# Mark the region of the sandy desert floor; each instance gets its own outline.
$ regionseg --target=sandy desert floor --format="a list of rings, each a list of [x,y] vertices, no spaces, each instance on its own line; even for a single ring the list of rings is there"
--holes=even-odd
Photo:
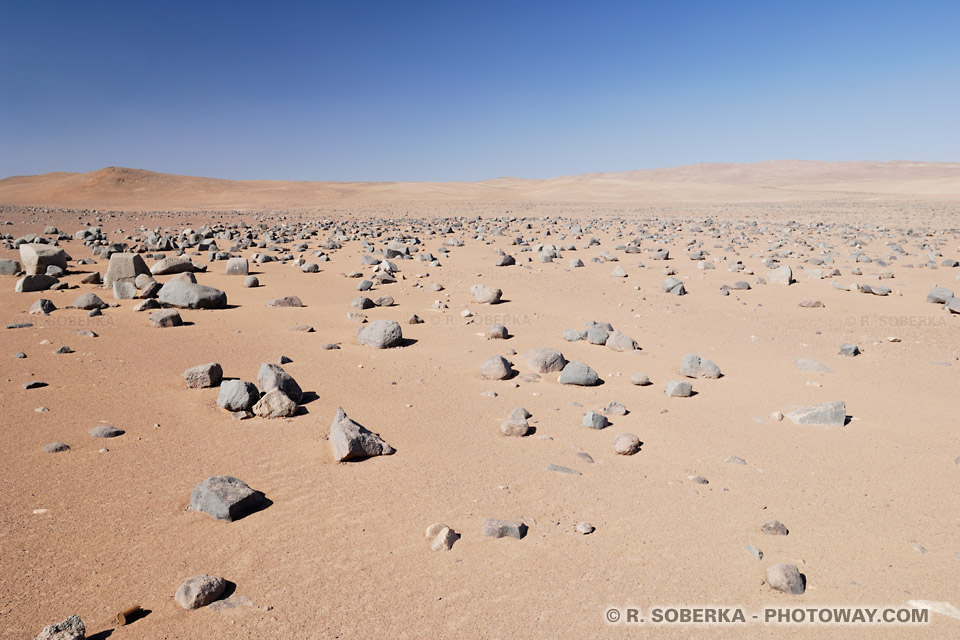
[[[330,236],[344,239],[314,274],[282,262],[249,265],[262,286],[247,289],[204,252],[185,251],[208,270],[196,279],[228,294],[228,309],[179,311],[187,326],[160,329],[109,290],[79,280],[108,266],[78,239],[59,243],[71,255],[66,290],[14,294],[15,276],[0,276],[2,324],[33,323],[30,327],[0,330],[0,447],[4,485],[0,553],[0,638],[26,638],[76,612],[94,638],[793,637],[948,638],[960,635],[960,621],[934,613],[924,626],[609,625],[604,618],[610,607],[725,606],[759,614],[766,607],[905,606],[915,600],[959,603],[960,515],[958,504],[960,317],[925,299],[934,285],[960,290],[959,269],[941,266],[945,259],[960,260],[960,240],[948,207],[918,202],[878,206],[847,200],[840,206],[701,205],[664,212],[605,210],[586,204],[451,206],[445,222],[437,204],[417,218],[415,205],[397,205],[391,221],[366,208],[359,222],[347,214],[95,214],[75,211],[8,208],[0,217],[9,240],[0,258],[21,258],[11,241],[53,225],[66,234],[98,224],[112,241],[141,245],[147,229],[266,223],[316,231],[311,237],[237,252],[312,257]],[[259,366],[279,359],[308,395],[294,418],[236,420],[216,404],[218,389],[187,389],[182,374],[190,366],[217,361],[227,377],[256,382]],[[268,507],[232,523],[186,509],[196,483],[216,474],[237,476],[272,501]],[[372,272],[361,260],[365,230],[377,255],[391,239],[420,239],[411,249],[437,255],[440,265],[394,258],[400,280],[361,294],[350,271]],[[397,449],[395,454],[338,464],[326,437],[338,407]],[[401,323],[405,346],[380,350],[358,345],[350,300],[390,294],[397,304],[359,312]],[[558,384],[556,372],[531,376],[523,353],[545,346],[592,367],[604,382],[592,388]],[[182,580],[205,572],[232,582],[228,604],[184,611],[172,597]],[[606,322],[637,341],[640,349],[629,353],[562,337],[591,321]],[[800,425],[772,414],[839,399],[850,420],[842,427]],[[765,568],[776,563],[795,563],[807,582],[802,596],[776,592],[765,581]],[[683,379],[680,362],[690,352],[711,360],[723,370],[720,379]],[[521,521],[529,527],[523,540],[481,536],[485,517]],[[518,405],[528,409],[535,432],[521,438],[501,436],[500,424]],[[613,400],[629,409],[601,431],[580,426],[585,411],[601,411]],[[438,521],[461,535],[449,551],[434,552],[423,530]],[[794,271],[795,285],[760,284],[775,253]],[[480,365],[498,353],[518,372],[508,380],[483,380]],[[67,306],[88,291],[112,305],[97,318]],[[503,290],[500,304],[477,304],[469,290],[477,282]],[[614,454],[615,435],[636,433],[643,447],[632,457]],[[113,616],[133,603],[150,612],[132,624],[118,627]],[[576,246],[549,264],[538,259],[541,243]],[[676,379],[692,382],[694,397],[667,398],[665,386]],[[687,296],[661,293],[666,268],[683,281]],[[104,423],[126,431],[117,439],[94,439],[87,431]],[[833,373],[799,371],[795,358],[816,359]],[[303,308],[268,308],[267,300],[300,296]],[[26,313],[39,297],[58,307],[48,316]],[[484,335],[495,323],[507,326],[511,338],[489,341]],[[887,297],[860,293],[856,284],[889,286]],[[765,535],[762,523],[782,521],[789,535]],[[68,452],[49,454],[40,449],[54,440],[70,445]],[[496,267],[497,248],[516,258],[517,265]],[[694,249],[716,268],[702,269],[687,255]],[[650,248],[669,249],[671,260],[652,260]],[[846,342],[860,347],[856,358],[838,353]],[[649,376],[649,387],[630,383],[635,372]],[[588,536],[576,531],[583,520],[596,527]],[[580,475],[547,470],[551,464],[575,469]],[[742,280],[752,289],[720,291]],[[811,269],[840,275],[812,279]],[[616,248],[639,244],[640,254]]]

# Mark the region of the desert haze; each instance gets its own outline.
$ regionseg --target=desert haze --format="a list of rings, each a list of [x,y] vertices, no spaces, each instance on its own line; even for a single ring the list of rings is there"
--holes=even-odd
[[[956,638],[960,633],[958,504],[960,385],[960,163],[779,161],[579,175],[543,180],[504,178],[472,183],[352,183],[218,180],[116,168],[0,180],[1,460],[4,482],[0,553],[0,638],[325,638],[790,637]],[[764,612],[837,608],[893,610],[900,625],[763,625]],[[745,621],[705,625],[656,624],[654,608],[721,608]]]

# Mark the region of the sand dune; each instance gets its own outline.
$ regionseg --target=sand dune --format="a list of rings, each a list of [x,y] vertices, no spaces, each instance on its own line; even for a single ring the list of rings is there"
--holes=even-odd
[[[894,162],[816,162],[787,160],[744,164],[700,164],[654,170],[585,174],[540,180],[501,178],[478,182],[351,183],[253,180],[239,181],[166,174],[136,169],[111,167],[87,173],[52,173],[34,176],[19,176],[0,180],[0,205],[123,209],[128,210],[202,210],[313,209],[339,205],[364,204],[467,202],[550,202],[663,204],[672,203],[766,203],[876,198],[960,200],[960,163]]]

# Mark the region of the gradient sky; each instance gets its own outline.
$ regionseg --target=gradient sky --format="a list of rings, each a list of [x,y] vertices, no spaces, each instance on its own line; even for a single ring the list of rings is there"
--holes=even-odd
[[[960,152],[960,2],[815,2],[538,2],[179,2],[17,1],[0,2],[0,177],[54,171],[85,172],[112,165],[210,177],[321,180],[475,180],[505,176],[540,178],[588,172],[642,169],[702,162],[744,162],[777,159],[958,161]]]

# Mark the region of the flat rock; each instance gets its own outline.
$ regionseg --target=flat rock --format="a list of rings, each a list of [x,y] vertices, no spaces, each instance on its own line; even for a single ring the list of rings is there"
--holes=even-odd
[[[762,523],[761,528],[762,532],[769,535],[776,535],[785,536],[789,533],[786,527],[780,522],[776,520],[772,520]]]
[[[845,403],[842,401],[834,401],[811,406],[801,407],[784,415],[796,424],[818,426],[844,426],[846,416]]]
[[[77,297],[70,306],[75,309],[91,310],[96,309],[104,309],[109,306],[95,294],[91,293],[84,293]]]
[[[521,539],[526,535],[528,528],[523,522],[510,521],[498,519],[486,518],[481,526],[481,534],[487,537],[498,538],[509,537],[517,539]]]
[[[222,291],[213,287],[177,280],[170,280],[160,288],[158,295],[158,300],[162,305],[180,308],[197,309],[221,309],[227,307],[227,295]]]
[[[721,377],[721,372],[719,367],[710,360],[704,359],[697,355],[690,353],[683,358],[680,371],[682,375],[691,378],[716,379]]]
[[[108,267],[103,279],[103,285],[112,288],[115,282],[134,282],[141,274],[150,274],[150,271],[140,254],[130,253],[117,252],[110,255]]]
[[[191,510],[203,512],[218,520],[232,521],[237,520],[258,509],[265,502],[265,496],[261,492],[255,491],[242,481],[232,476],[212,476],[198,483],[193,490],[189,507]]]
[[[164,328],[182,326],[183,322],[179,312],[175,309],[162,309],[152,313],[149,317],[150,324],[155,327]]]
[[[566,364],[561,372],[558,380],[561,384],[565,384],[581,386],[593,386],[598,384],[600,380],[598,374],[586,364],[581,362],[571,361]]]
[[[200,270],[192,261],[188,256],[174,256],[162,259],[150,267],[150,273],[155,276],[160,275],[166,275],[197,271]]]
[[[795,368],[799,371],[832,374],[835,372],[817,360],[805,358],[795,358],[794,362]]]
[[[109,425],[100,425],[89,430],[89,435],[95,438],[114,438],[123,435],[125,431]]]
[[[59,442],[52,442],[43,446],[42,450],[47,453],[52,453],[65,452],[70,450],[69,446],[63,443]]]

